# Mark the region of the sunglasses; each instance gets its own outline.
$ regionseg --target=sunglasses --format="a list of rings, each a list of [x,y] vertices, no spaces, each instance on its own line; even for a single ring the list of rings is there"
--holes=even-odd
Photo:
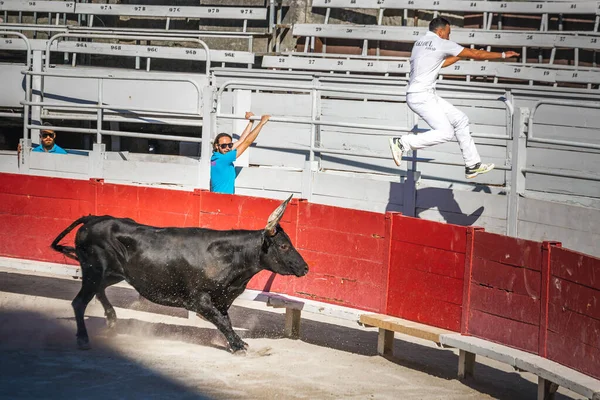
[[[225,149],[227,148],[231,149],[233,147],[233,143],[225,143],[223,144],[219,144],[219,146],[221,149]]]
[[[40,137],[45,138],[49,137],[54,138],[55,136],[55,134],[53,133],[41,133]]]

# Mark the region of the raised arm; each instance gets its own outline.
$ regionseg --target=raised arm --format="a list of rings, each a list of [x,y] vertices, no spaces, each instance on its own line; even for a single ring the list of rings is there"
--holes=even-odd
[[[241,135],[239,140],[234,143],[233,148],[234,149],[236,149],[247,137],[250,133],[251,129],[253,126],[254,122],[250,120],[254,115],[254,113],[250,112],[246,112],[245,115],[245,119],[247,119],[248,123]]]
[[[259,123],[252,130],[248,129],[253,125],[251,124],[246,128],[250,132],[246,134],[246,129],[244,132],[238,141],[234,144],[233,148],[237,150],[237,154],[236,158],[238,158],[255,140],[262,129],[262,128],[268,121],[271,115],[262,115]]]

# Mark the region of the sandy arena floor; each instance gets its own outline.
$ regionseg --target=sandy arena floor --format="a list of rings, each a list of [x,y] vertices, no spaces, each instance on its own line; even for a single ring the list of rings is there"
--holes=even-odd
[[[246,356],[234,356],[225,351],[225,341],[212,325],[204,321],[193,322],[185,318],[187,312],[138,301],[138,294],[128,288],[112,287],[106,293],[116,309],[119,320],[117,336],[107,338],[102,307],[93,299],[86,314],[92,349],[88,351],[77,350],[75,344],[75,324],[70,302],[79,289],[80,281],[12,273],[1,270],[0,275],[0,399],[345,399],[535,399],[537,391],[535,375],[515,372],[504,364],[478,358],[475,380],[461,382],[456,379],[457,355],[455,351],[438,349],[431,343],[400,335],[396,335],[395,358],[386,359],[376,355],[377,330],[362,328],[355,323],[303,313],[301,340],[282,339],[284,316],[257,302],[239,302],[230,311],[234,326],[251,346]],[[580,398],[562,388],[556,399]]]

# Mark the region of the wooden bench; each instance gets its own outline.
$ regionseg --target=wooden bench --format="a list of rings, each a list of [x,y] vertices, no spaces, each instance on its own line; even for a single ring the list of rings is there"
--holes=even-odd
[[[407,320],[387,315],[377,314],[361,314],[359,322],[367,326],[375,327],[379,328],[379,332],[377,350],[379,355],[388,356],[393,355],[393,347],[394,333],[396,332],[432,341],[438,345],[442,345],[440,339],[442,335],[452,333],[451,331]]]
[[[474,372],[476,355],[484,356],[510,365],[517,370],[530,372],[538,376],[538,400],[552,399],[559,386],[564,387],[574,392],[593,400],[600,400],[600,381],[562,365],[542,357],[479,338],[452,333],[440,335],[440,341],[442,345],[459,349],[458,378],[462,379],[473,376]]]
[[[247,289],[235,300],[243,300],[260,301],[265,302],[267,306],[279,309],[286,308],[284,336],[293,339],[298,339],[300,334],[301,319],[302,311],[309,312],[313,314],[338,318],[358,322],[361,312],[362,311],[351,308],[323,303],[307,299],[297,298],[297,297],[270,292],[264,292]]]

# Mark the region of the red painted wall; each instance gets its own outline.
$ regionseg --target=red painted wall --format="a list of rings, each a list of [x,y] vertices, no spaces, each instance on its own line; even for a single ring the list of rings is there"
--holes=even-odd
[[[466,242],[466,228],[464,227],[402,216],[396,213],[392,219],[388,297],[387,301],[386,314],[391,315],[451,330],[460,331],[463,295]]]
[[[277,292],[391,315],[480,337],[541,355],[600,379],[600,259],[560,248],[560,244],[547,242],[541,243],[487,233],[477,228],[468,228],[402,216],[397,213],[382,214],[314,204],[293,198],[280,224],[309,264],[311,272],[304,278],[284,277],[267,272],[260,273],[249,283],[249,288]],[[99,180],[84,181],[0,173],[0,256],[73,264],[71,260],[50,249],[50,242],[75,219],[90,214],[130,217],[141,223],[159,226],[199,226],[217,229],[262,229],[272,211],[281,203],[277,200],[217,194],[199,190],[192,192],[109,184]],[[74,232],[64,240],[73,241]]]
[[[592,257],[563,248],[552,246],[549,253],[550,265],[548,301],[547,342],[542,355],[552,360],[568,366],[589,375],[600,378],[600,259]]]
[[[494,341],[534,353],[538,352],[540,314],[542,245],[541,243],[475,230],[471,258],[470,282],[467,288],[470,301],[465,309],[466,319],[462,332]]]

